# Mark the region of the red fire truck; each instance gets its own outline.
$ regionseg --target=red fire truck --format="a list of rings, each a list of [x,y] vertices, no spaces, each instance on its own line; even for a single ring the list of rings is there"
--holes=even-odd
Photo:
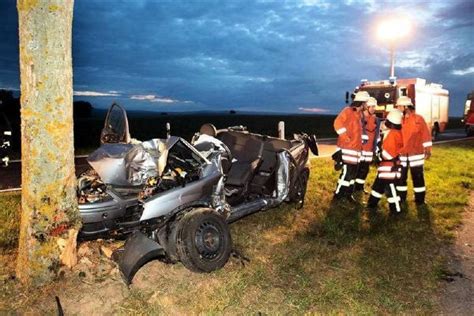
[[[467,99],[466,99],[464,112],[463,121],[465,125],[465,129],[467,136],[474,136],[474,89],[472,92],[467,95]]]
[[[416,108],[416,112],[423,117],[431,129],[434,139],[437,134],[444,131],[448,122],[449,96],[448,90],[444,89],[441,84],[431,83],[427,83],[425,79],[416,78],[408,79],[397,79],[391,76],[390,80],[372,81],[362,80],[360,86],[355,89],[367,91],[373,97],[377,99],[378,106],[376,108],[376,112],[379,117],[385,117],[388,112],[393,109],[395,103],[398,97],[403,96],[409,96]]]

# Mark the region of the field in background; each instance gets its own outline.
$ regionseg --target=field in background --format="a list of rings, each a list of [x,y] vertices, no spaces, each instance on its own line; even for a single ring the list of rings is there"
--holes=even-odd
[[[274,115],[252,114],[204,114],[200,113],[184,114],[163,114],[151,112],[128,112],[131,137],[142,141],[154,138],[166,138],[166,123],[171,123],[171,134],[182,137],[189,141],[204,123],[212,123],[219,129],[231,126],[244,125],[251,132],[273,136],[278,136],[278,121],[285,121],[286,127],[286,136],[290,137],[294,132],[305,132],[309,134],[316,134],[319,138],[336,136],[332,126],[335,116],[327,115]],[[106,111],[95,110],[93,116],[87,118],[81,117],[74,119],[74,138],[76,155],[88,153],[100,146],[100,133],[104,124]],[[20,126],[13,126],[12,149],[11,159],[20,159]]]
[[[60,295],[66,313],[75,309],[85,313],[95,304],[101,303],[95,313],[144,314],[166,313],[179,314],[202,313],[255,314],[259,313],[278,314],[328,313],[363,314],[431,314],[437,311],[437,292],[446,269],[444,248],[454,236],[454,231],[461,222],[462,212],[474,187],[474,170],[470,167],[474,158],[474,140],[435,146],[432,158],[426,163],[427,199],[430,206],[426,209],[417,209],[410,194],[407,215],[395,220],[388,217],[386,199],[382,204],[383,212],[369,224],[360,221],[360,206],[330,203],[337,176],[330,159],[316,159],[311,161],[311,174],[305,206],[299,211],[288,205],[250,216],[232,225],[232,234],[235,248],[251,260],[244,267],[234,258],[221,270],[208,274],[191,273],[180,264],[168,265],[155,261],[144,267],[137,275],[130,291],[120,281],[109,278],[96,279],[95,283],[86,283],[76,273],[68,279],[56,282],[44,288],[42,292],[30,291],[17,286],[8,276],[12,272],[15,253],[19,203],[19,194],[0,195],[0,260],[7,264],[0,267],[0,311],[15,308],[22,312],[52,313],[54,309],[54,295]],[[368,179],[371,184],[375,175],[373,169]]]
[[[153,138],[162,138],[166,137],[166,123],[170,123],[171,127],[171,134],[182,137],[188,140],[197,132],[204,123],[213,123],[218,129],[233,126],[242,125],[247,127],[249,131],[272,136],[278,136],[277,127],[279,121],[285,121],[287,137],[290,137],[293,133],[302,131],[311,134],[315,134],[319,137],[333,137],[336,135],[332,127],[335,116],[327,115],[261,115],[239,114],[198,114],[160,115],[156,114],[148,116],[139,115],[131,113],[129,116],[130,132],[132,137],[141,140],[147,140]],[[104,117],[100,116],[93,118],[84,118],[76,119],[75,124],[75,148],[92,147],[99,144],[99,136],[104,123]]]
[[[243,114],[205,114],[201,113],[179,114],[169,113],[165,115],[151,112],[129,112],[130,133],[132,137],[139,140],[147,140],[153,138],[164,138],[166,134],[165,126],[167,122],[171,124],[171,134],[190,140],[204,123],[212,123],[219,129],[239,125],[247,126],[249,131],[273,136],[277,136],[277,125],[279,121],[285,121],[286,127],[286,136],[290,137],[294,132],[305,132],[309,134],[316,134],[318,138],[336,137],[333,127],[334,115],[307,115]],[[96,110],[91,118],[76,118],[74,122],[74,137],[76,154],[82,154],[87,153],[99,146],[100,133],[104,123],[106,111]],[[16,159],[20,158],[20,131],[19,126],[13,126],[12,157]],[[462,128],[460,118],[450,118],[449,128]]]

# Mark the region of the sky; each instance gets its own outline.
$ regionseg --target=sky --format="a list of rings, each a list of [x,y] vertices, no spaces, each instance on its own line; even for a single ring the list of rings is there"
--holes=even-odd
[[[389,79],[389,43],[377,37],[376,30],[380,21],[395,17],[411,20],[411,34],[398,42],[396,48],[396,66],[395,73],[398,78],[423,78],[430,82],[441,83],[450,93],[450,116],[461,116],[467,93],[474,89],[474,0],[392,1],[356,0],[229,0],[225,1],[205,0],[75,0],[73,24],[73,68],[75,100],[87,100],[97,108],[107,108],[114,100],[128,109],[165,112],[222,111],[226,110],[301,113],[338,113],[345,105],[345,91],[354,89],[362,79],[375,80]],[[0,89],[19,90],[18,25],[15,0],[0,0]]]

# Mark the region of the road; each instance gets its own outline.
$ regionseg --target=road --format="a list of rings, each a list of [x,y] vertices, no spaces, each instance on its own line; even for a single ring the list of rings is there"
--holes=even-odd
[[[467,139],[464,129],[451,129],[439,135],[437,141],[434,142],[434,144],[447,142],[460,139]],[[328,138],[324,139],[319,139],[319,157],[324,158],[332,155],[335,150],[336,138]],[[316,156],[313,157],[316,158]]]
[[[11,190],[13,191],[20,190],[21,182],[21,161],[15,160],[10,163],[8,167],[0,167],[0,191],[6,191]],[[80,156],[75,158],[76,176],[82,173],[89,168],[89,166],[84,156]]]
[[[0,192],[20,190],[21,182],[21,161],[17,160],[13,160],[8,167],[4,168],[0,167]],[[320,155],[311,157],[312,158],[322,157],[322,158],[331,156],[335,150],[336,138],[326,138],[319,140]],[[453,130],[448,130],[444,133],[439,135],[439,139],[434,144],[461,139],[467,139],[463,129],[451,129]],[[80,156],[75,158],[76,175],[78,175],[85,171],[89,166],[84,156]]]

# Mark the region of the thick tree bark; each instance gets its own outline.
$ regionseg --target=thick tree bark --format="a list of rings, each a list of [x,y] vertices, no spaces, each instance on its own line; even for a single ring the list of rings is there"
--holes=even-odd
[[[74,158],[72,90],[72,63],[71,48],[73,0],[16,0],[19,18],[21,93],[22,168],[22,208],[19,247],[17,263],[17,276],[22,282],[33,285],[41,285],[55,277],[61,265],[71,266],[75,264],[76,238],[80,223],[75,191],[76,181],[74,169]]]

